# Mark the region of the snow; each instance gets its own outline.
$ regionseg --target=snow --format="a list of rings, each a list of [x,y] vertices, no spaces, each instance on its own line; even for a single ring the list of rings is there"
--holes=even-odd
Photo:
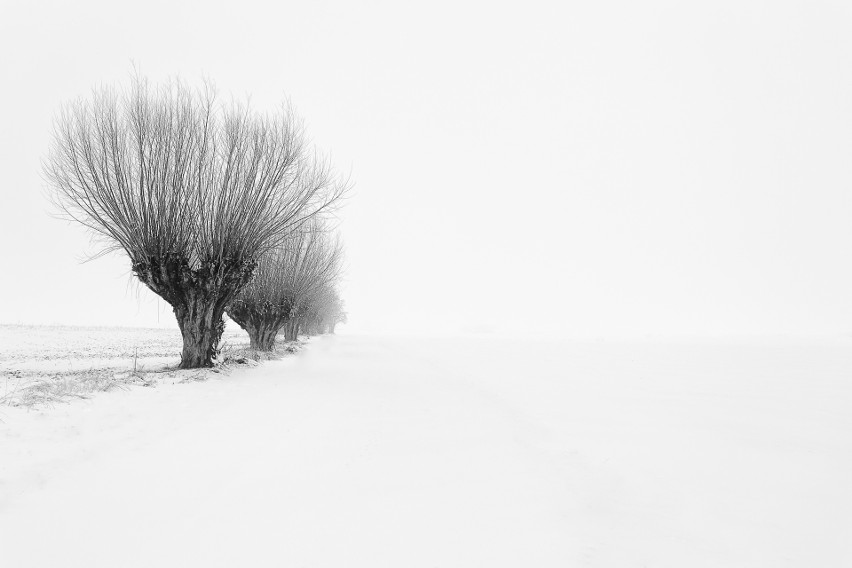
[[[179,329],[52,326],[0,325],[0,405],[30,405],[41,402],[53,402],[74,397],[87,397],[96,392],[138,384],[149,385],[165,382],[173,383],[198,378],[198,371],[183,371],[176,369],[183,345]],[[221,344],[221,358],[244,356],[249,344],[248,336],[235,324],[226,327]]]
[[[0,325],[0,373],[18,372],[25,375],[64,372],[86,369],[132,369],[135,357],[138,366],[157,371],[179,359],[181,350],[181,337],[179,329],[55,326]],[[231,323],[223,335],[223,342],[231,344],[241,344],[249,342],[244,332]]]
[[[210,375],[209,380],[112,391],[85,400],[38,410],[0,408],[0,544],[3,566],[384,566],[784,567],[852,565],[852,343],[849,339],[606,342],[504,340],[492,338],[405,338],[354,336],[319,337],[299,354],[251,368]]]

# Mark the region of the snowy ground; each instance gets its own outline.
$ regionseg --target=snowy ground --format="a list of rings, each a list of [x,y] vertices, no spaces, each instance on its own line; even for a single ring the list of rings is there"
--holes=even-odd
[[[4,566],[566,567],[797,567],[852,566],[852,341],[578,343],[339,336],[319,338],[298,355],[198,382],[114,391],[46,410],[0,409],[0,562]]]
[[[35,326],[17,325],[0,325],[0,371],[19,370],[63,371],[78,368],[92,368],[105,367],[131,369],[135,358],[140,368],[155,368],[173,364],[180,359],[181,337],[179,329],[96,327]],[[249,341],[246,335],[235,323],[229,322],[223,335],[223,343],[243,345]]]
[[[128,384],[149,383],[166,381],[175,382],[196,376],[198,372],[171,372],[180,361],[182,341],[179,329],[0,325],[0,405],[36,404],[52,403],[70,396],[88,396],[94,392],[123,387]],[[248,345],[248,337],[237,325],[228,323],[222,339],[223,352],[230,353],[244,350]]]

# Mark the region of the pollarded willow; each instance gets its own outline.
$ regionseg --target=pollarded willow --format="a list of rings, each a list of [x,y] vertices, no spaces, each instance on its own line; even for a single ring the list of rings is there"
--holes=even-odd
[[[302,226],[291,234],[279,247],[270,251],[261,259],[255,278],[233,300],[227,310],[228,315],[249,333],[252,348],[269,351],[273,348],[276,336],[284,329],[286,340],[297,339],[299,325],[311,306],[312,301],[324,290],[332,287],[339,277],[342,269],[343,253],[340,241],[318,221]]]
[[[240,103],[220,104],[212,87],[195,90],[176,80],[157,87],[138,77],[127,90],[100,88],[89,97],[65,106],[56,119],[52,146],[43,166],[55,203],[68,218],[78,221],[102,238],[103,251],[120,250],[127,254],[138,279],[172,306],[183,336],[181,368],[211,366],[224,325],[222,317],[226,306],[251,279],[261,257],[301,224],[333,207],[347,189],[324,160],[318,159],[306,143],[302,124],[286,104],[276,113],[263,115]]]

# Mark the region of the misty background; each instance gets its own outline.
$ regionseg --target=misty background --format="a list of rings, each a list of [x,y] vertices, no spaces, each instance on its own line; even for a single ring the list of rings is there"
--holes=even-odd
[[[852,6],[840,1],[613,2],[243,3],[219,2],[6,2],[0,6],[0,192],[0,323],[176,326],[170,307],[134,282],[124,254],[81,263],[86,254],[97,252],[83,228],[50,217],[40,162],[48,147],[52,121],[61,104],[101,84],[126,84],[134,65],[155,82],[177,75],[194,84],[209,76],[225,98],[250,96],[257,109],[271,109],[289,96],[315,141],[357,185],[340,215],[348,268],[341,290],[349,312],[348,330],[401,332],[434,331],[553,333],[581,336],[683,334],[849,334],[852,325]]]

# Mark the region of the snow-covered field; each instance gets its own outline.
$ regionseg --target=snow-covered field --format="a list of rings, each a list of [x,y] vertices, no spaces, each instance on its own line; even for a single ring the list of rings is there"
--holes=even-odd
[[[0,325],[0,404],[26,404],[51,402],[70,393],[74,396],[87,396],[95,391],[119,387],[129,384],[168,381],[175,382],[198,374],[190,372],[169,372],[179,363],[182,343],[179,329]],[[223,351],[229,352],[243,350],[248,346],[248,336],[235,324],[229,321],[222,338]]]
[[[47,409],[0,408],[0,565],[13,567],[37,566],[550,567],[829,567],[852,564],[852,341],[574,342],[457,338],[433,339],[339,336],[318,338],[299,354],[253,368],[239,368],[199,381],[115,390]]]
[[[173,365],[180,359],[181,337],[179,329],[100,327],[85,327],[0,325],[0,371],[17,370],[63,371],[78,368],[132,368],[135,357],[140,368],[149,367],[156,369],[166,365]],[[223,335],[223,343],[248,344],[248,336],[235,324],[229,321]]]

